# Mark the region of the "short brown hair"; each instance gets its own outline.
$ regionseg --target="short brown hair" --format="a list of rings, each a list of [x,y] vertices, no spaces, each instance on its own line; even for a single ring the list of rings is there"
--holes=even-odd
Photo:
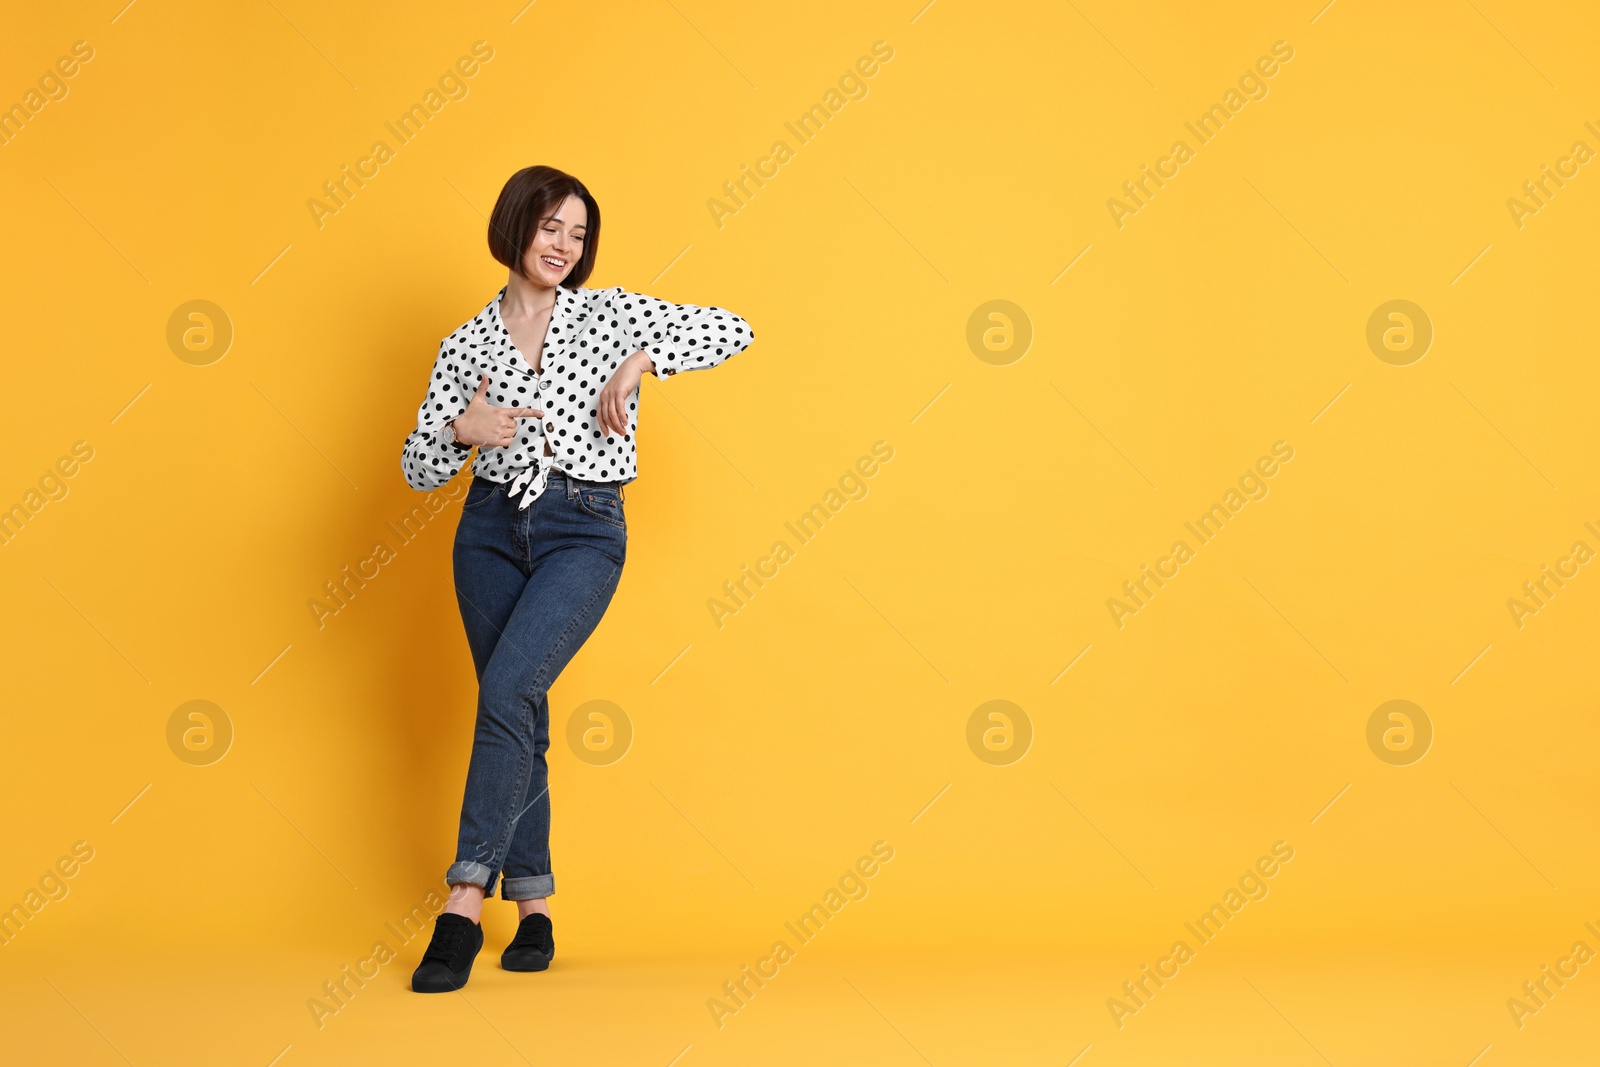
[[[592,272],[596,260],[600,230],[600,211],[594,198],[578,179],[553,167],[535,164],[518,171],[504,185],[489,219],[488,242],[491,253],[497,261],[525,277],[524,260],[536,228],[555,213],[568,197],[575,196],[586,205],[587,219],[581,255],[561,285],[572,290],[582,286]]]

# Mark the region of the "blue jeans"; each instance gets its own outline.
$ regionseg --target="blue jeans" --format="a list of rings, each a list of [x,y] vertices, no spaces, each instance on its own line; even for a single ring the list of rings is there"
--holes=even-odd
[[[447,884],[478,884],[490,897],[503,870],[502,899],[542,899],[555,891],[549,851],[550,810],[546,754],[550,739],[548,688],[599,623],[618,585],[625,558],[626,528],[620,483],[575,480],[556,467],[540,497],[522,511],[504,485],[475,475],[464,500],[452,554],[457,597],[479,683],[475,733],[461,813],[456,858],[446,873]]]

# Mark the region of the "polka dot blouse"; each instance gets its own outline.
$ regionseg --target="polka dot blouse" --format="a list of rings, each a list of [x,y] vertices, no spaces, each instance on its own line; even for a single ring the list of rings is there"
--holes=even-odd
[[[558,288],[538,373],[511,340],[498,311],[504,288],[476,316],[441,341],[426,396],[418,411],[417,427],[405,441],[401,464],[407,483],[417,491],[438,488],[458,474],[472,448],[440,440],[441,429],[465,411],[483,375],[490,376],[485,399],[493,405],[544,408],[543,419],[518,419],[519,433],[507,447],[480,447],[471,472],[524,493],[519,507],[527,507],[543,490],[547,468],[557,466],[578,479],[627,483],[637,477],[635,439],[639,393],[637,386],[628,400],[628,433],[608,436],[600,429],[596,398],[624,358],[641,349],[649,354],[659,377],[716,366],[753,342],[753,331],[742,318],[721,308],[671,303],[616,287],[598,290]]]

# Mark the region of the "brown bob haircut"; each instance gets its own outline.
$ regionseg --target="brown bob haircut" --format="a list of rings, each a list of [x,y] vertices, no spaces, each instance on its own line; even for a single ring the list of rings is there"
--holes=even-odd
[[[587,219],[581,256],[560,285],[570,289],[581,287],[592,272],[597,256],[601,220],[598,205],[588,190],[578,179],[553,167],[535,164],[518,171],[504,185],[489,219],[488,242],[491,253],[497,261],[526,278],[524,260],[537,228],[557,212],[568,197],[577,197],[586,205]]]

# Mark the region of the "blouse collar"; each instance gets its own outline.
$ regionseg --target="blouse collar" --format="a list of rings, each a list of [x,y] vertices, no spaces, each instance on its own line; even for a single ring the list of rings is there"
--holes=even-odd
[[[508,285],[503,287],[485,310],[490,335],[485,343],[494,351],[499,359],[515,366],[528,376],[533,377],[533,365],[526,355],[515,349],[499,312],[500,304],[508,289]],[[570,317],[572,309],[578,300],[576,292],[563,286],[558,286],[556,299],[552,308],[551,318],[546,337],[551,343],[560,339],[558,328]],[[518,358],[513,359],[512,352],[517,351]],[[548,367],[542,367],[541,371],[547,371]],[[554,343],[546,347],[555,348]]]

